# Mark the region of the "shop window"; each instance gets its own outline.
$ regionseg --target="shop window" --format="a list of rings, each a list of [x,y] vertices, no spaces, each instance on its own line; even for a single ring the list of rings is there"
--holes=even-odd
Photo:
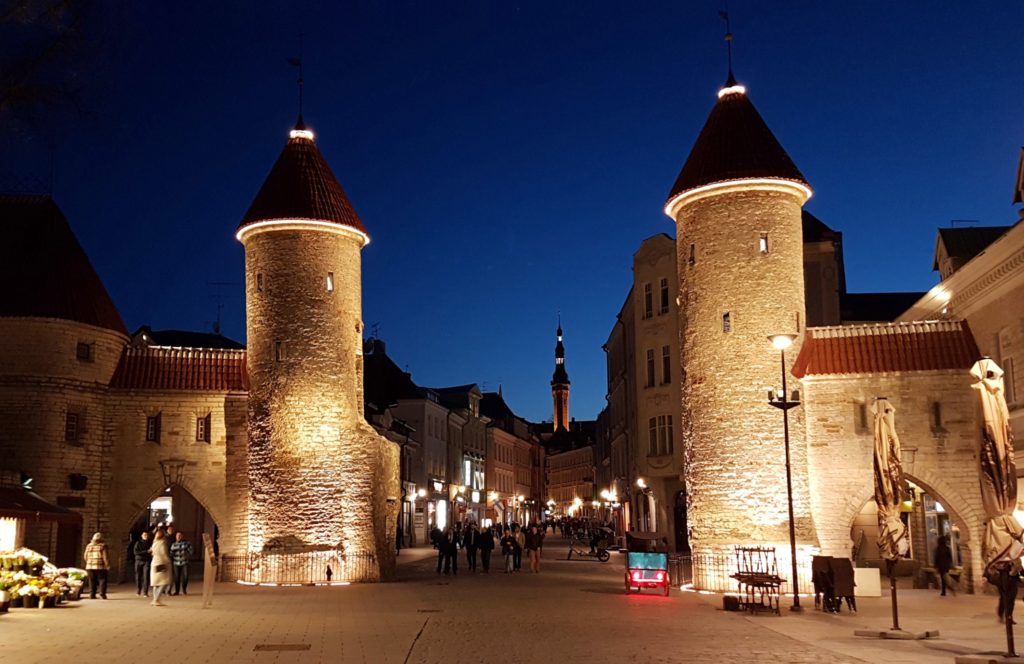
[[[731,315],[729,312],[725,312],[722,316],[722,329],[723,333],[731,333]]]
[[[660,300],[659,315],[668,313],[669,309],[669,292],[668,279],[663,277],[660,281]]]
[[[204,417],[200,417],[196,419],[196,441],[208,443],[211,441],[211,415],[209,414]]]
[[[148,416],[146,420],[146,427],[145,438],[146,442],[160,443],[161,425],[161,414]]]
[[[69,412],[66,413],[64,438],[65,442],[72,444],[78,444],[80,435],[79,420],[79,416],[77,413]]]

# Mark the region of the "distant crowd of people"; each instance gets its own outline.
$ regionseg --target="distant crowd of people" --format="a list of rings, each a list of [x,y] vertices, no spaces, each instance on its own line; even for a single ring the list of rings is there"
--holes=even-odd
[[[159,600],[166,595],[187,594],[189,578],[189,564],[194,552],[193,546],[185,537],[184,533],[176,532],[173,526],[160,526],[151,533],[143,530],[140,539],[133,544],[131,552],[134,558],[135,576],[138,596],[149,597],[152,590],[152,606],[166,606]],[[108,577],[110,567],[108,547],[101,533],[96,532],[84,552],[85,565],[90,581],[90,598],[95,599],[98,592],[102,599],[107,599]]]

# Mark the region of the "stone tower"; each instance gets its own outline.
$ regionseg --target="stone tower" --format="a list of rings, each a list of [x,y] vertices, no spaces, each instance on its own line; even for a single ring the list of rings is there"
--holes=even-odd
[[[763,544],[776,546],[780,571],[790,569],[786,481],[782,418],[779,411],[767,404],[768,388],[781,386],[780,355],[768,339],[770,335],[803,333],[805,314],[801,209],[812,193],[808,183],[766,125],[745,92],[730,75],[668,197],[664,212],[676,222],[684,461],[693,554],[726,554],[731,558],[733,545]],[[795,518],[800,563],[817,545],[809,506],[806,456],[801,408],[790,412]],[[735,585],[728,579],[704,578],[704,586]],[[798,346],[787,352],[787,372],[797,354]]]
[[[569,401],[570,381],[564,364],[565,360],[565,355],[563,343],[563,332],[559,321],[556,332],[555,367],[551,382],[553,405],[553,431],[569,430]]]
[[[377,435],[364,420],[362,386],[361,252],[369,240],[365,228],[315,144],[314,136],[300,121],[236,231],[245,249],[249,392],[248,489],[248,551],[258,563],[250,573],[251,581],[272,583],[321,579],[330,564],[336,580],[373,581],[388,577],[394,569],[394,529],[398,495],[398,447]]]

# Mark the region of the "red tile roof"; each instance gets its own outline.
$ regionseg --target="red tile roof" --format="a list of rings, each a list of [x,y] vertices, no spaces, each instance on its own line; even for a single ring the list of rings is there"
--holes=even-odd
[[[929,321],[923,322],[860,325],[807,328],[802,347],[794,365],[793,374],[800,378],[810,375],[853,374],[962,369],[966,371],[981,355],[966,321]]]
[[[60,209],[48,195],[0,195],[0,225],[4,238],[0,269],[0,317],[36,317],[69,320],[128,334],[117,309]]]
[[[293,131],[293,136],[287,143],[242,220],[239,229],[259,221],[287,219],[328,221],[356,229],[363,233],[367,232],[344,191],[312,139]]]
[[[223,391],[247,391],[249,386],[246,368],[246,352],[241,350],[179,348],[153,346],[144,348],[126,348],[111,380],[111,387],[125,389]]]
[[[670,201],[682,193],[711,183],[756,178],[766,178],[793,181],[808,185],[807,181],[773,134],[745,93],[726,94],[720,98],[712,110],[668,197]]]

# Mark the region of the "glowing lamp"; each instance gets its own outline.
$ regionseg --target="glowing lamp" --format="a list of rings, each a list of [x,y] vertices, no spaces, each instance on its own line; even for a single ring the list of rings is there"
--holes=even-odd
[[[314,135],[311,130],[303,129],[294,129],[289,132],[289,139],[303,139],[312,141],[314,139]]]
[[[422,488],[421,488],[417,490],[417,495],[422,498],[426,496],[426,490]]]
[[[768,337],[774,347],[779,350],[785,350],[791,347],[797,336],[793,334],[781,334],[779,335],[775,335]]]
[[[744,86],[736,84],[738,85],[731,85],[733,86],[724,87],[718,91],[717,95],[719,99],[720,99],[728,95],[736,94],[741,95],[745,94],[746,90]]]

